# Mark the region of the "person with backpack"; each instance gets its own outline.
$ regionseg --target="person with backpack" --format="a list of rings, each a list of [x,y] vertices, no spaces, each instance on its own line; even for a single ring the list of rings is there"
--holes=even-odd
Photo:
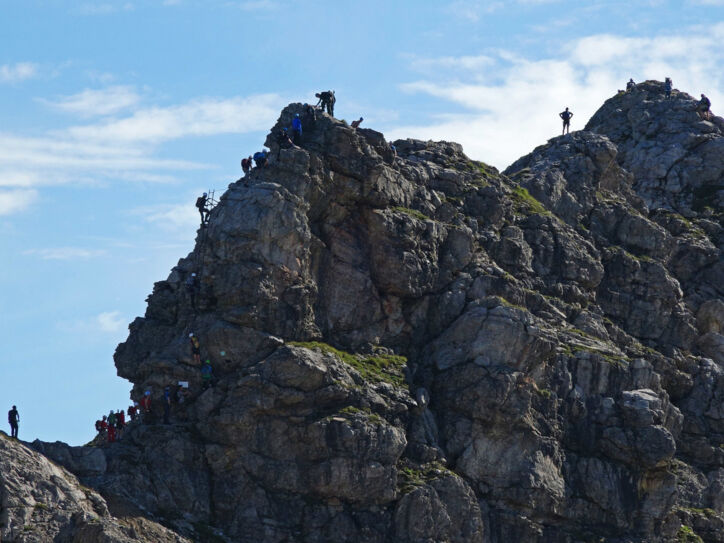
[[[664,84],[665,96],[668,100],[670,97],[672,92],[672,88],[673,86],[671,78],[667,77],[666,76]]]
[[[139,402],[142,410],[142,422],[151,412],[151,394],[150,390],[146,390],[143,396]]]
[[[185,285],[190,297],[191,305],[195,313],[196,307],[196,298],[198,293],[200,289],[198,278],[195,272],[192,272],[186,280]]]
[[[115,415],[111,410],[111,414],[113,415],[112,419],[110,413],[107,422],[107,439],[108,443],[112,443],[116,441],[116,420]]]
[[[201,218],[201,224],[203,225],[208,222],[209,215],[209,211],[206,206],[208,198],[207,194],[205,191],[202,196],[198,197],[195,205],[199,211]]]
[[[570,120],[574,113],[570,112],[567,106],[564,111],[559,114],[560,117],[563,121],[563,135],[570,132]]]
[[[627,92],[632,90],[634,89],[636,85],[633,79],[631,77],[628,83],[627,81],[626,88],[626,90]]]
[[[708,120],[710,117],[710,109],[711,103],[709,99],[703,94],[701,94],[701,99],[697,105],[697,112],[703,120]]]
[[[17,409],[15,405],[13,405],[11,410],[9,410],[8,415],[8,420],[11,430],[11,437],[17,439],[18,435],[19,421],[19,414]]]
[[[130,421],[131,422],[135,422],[138,412],[137,406],[135,401],[134,404],[130,406],[129,406],[127,411]]]
[[[267,154],[265,150],[264,150],[257,152],[253,155],[253,159],[255,164],[257,168],[261,168],[267,164]]]
[[[322,111],[324,111],[326,106],[327,113],[331,116],[334,116],[334,106],[336,102],[336,99],[334,91],[327,90],[320,93],[316,93],[315,97],[320,98],[316,106],[321,106]]]
[[[191,332],[189,335],[193,359],[195,363],[199,364],[201,363],[200,358],[200,343],[197,337]]]
[[[282,128],[280,132],[278,133],[277,138],[277,142],[279,146],[277,156],[278,161],[280,157],[281,150],[289,148],[296,147],[295,145],[289,136],[287,128]]]

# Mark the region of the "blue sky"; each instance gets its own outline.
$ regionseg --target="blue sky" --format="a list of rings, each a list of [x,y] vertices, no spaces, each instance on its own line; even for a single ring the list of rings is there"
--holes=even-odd
[[[165,279],[172,266],[192,249],[198,215],[193,206],[196,195],[209,187],[221,192],[240,175],[239,158],[258,150],[282,107],[292,101],[314,101],[314,91],[336,89],[338,118],[366,117],[363,125],[382,131],[390,138],[413,137],[459,141],[470,156],[502,168],[559,132],[558,112],[568,105],[575,114],[571,128],[580,129],[599,106],[632,76],[635,80],[673,78],[675,87],[693,94],[707,93],[717,114],[722,100],[724,0],[576,1],[534,0],[486,1],[312,1],[133,0],[116,2],[0,1],[0,257],[1,303],[0,408],[17,405],[21,415],[20,438],[83,443],[93,437],[93,421],[111,409],[127,408],[130,384],[115,376],[112,354],[134,317],[142,314],[154,281]]]

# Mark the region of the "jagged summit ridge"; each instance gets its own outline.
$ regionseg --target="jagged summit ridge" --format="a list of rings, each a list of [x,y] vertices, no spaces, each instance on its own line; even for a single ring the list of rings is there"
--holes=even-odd
[[[657,210],[656,202],[637,173],[636,157],[651,160],[645,152],[622,151],[631,142],[608,133],[599,111],[586,130],[551,140],[502,172],[465,156],[459,144],[396,140],[397,158],[380,132],[352,127],[323,113],[306,126],[301,148],[279,149],[273,134],[305,109],[298,103],[285,108],[267,140],[273,161],[231,184],[199,234],[195,250],[154,287],[145,317],[136,320],[115,358],[119,374],[134,382],[134,397],[178,381],[190,381],[191,399],[172,408],[172,426],[160,425],[160,408],[148,424],[131,430],[121,443],[105,449],[107,469],[84,480],[110,495],[144,507],[183,532],[192,523],[210,525],[229,541],[489,541],[674,541],[684,525],[708,541],[721,541],[724,477],[724,388],[721,207],[679,215],[672,204]],[[602,107],[636,111],[662,107],[655,83],[612,99]],[[205,390],[187,342],[192,331],[215,368],[216,385]],[[668,140],[679,121],[644,136],[652,147]],[[202,280],[194,301],[183,282],[194,271]],[[674,94],[671,104],[688,115],[688,98]],[[720,135],[712,130],[709,145],[719,145]]]

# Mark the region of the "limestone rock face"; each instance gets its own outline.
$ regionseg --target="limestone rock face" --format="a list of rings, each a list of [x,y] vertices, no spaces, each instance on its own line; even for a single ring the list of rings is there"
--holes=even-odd
[[[299,103],[287,106],[267,139],[272,161],[230,185],[198,234],[195,250],[154,286],[145,316],[135,320],[114,358],[120,375],[132,381],[134,400],[149,391],[154,403],[143,424],[132,424],[118,443],[89,451],[36,442],[35,447],[78,474],[109,501],[131,505],[193,540],[280,542],[559,542],[563,541],[670,542],[693,531],[707,542],[724,542],[724,390],[721,202],[711,196],[708,210],[698,206],[698,196],[723,178],[720,160],[721,120],[699,123],[690,98],[678,93],[665,103],[658,83],[647,83],[608,101],[583,131],[553,139],[502,172],[466,157],[457,143],[397,140],[395,154],[380,132],[357,129],[319,112],[314,120]],[[299,112],[305,135],[299,147],[279,149],[273,135]],[[213,386],[206,386],[188,343],[193,332],[214,369]],[[188,381],[188,396],[170,406],[170,424],[163,424],[163,387]],[[201,277],[198,292],[185,287],[192,271]]]

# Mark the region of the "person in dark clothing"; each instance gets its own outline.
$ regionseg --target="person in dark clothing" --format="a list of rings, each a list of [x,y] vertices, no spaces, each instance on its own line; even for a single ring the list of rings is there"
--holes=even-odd
[[[574,113],[570,112],[567,106],[564,111],[559,114],[560,117],[563,121],[563,130],[562,134],[570,133],[570,120]]]
[[[353,121],[352,120],[351,127],[354,129],[358,128],[363,120],[364,120],[363,117],[360,117],[359,120]]]
[[[196,308],[196,297],[199,292],[200,288],[198,278],[195,272],[192,272],[186,280],[185,284],[189,294],[191,301],[192,308],[195,310]]]
[[[301,144],[303,130],[302,132],[302,122],[298,112],[292,120],[291,131],[291,139],[293,143],[298,145]]]
[[[296,147],[294,143],[290,137],[286,128],[284,128],[277,134],[277,142],[279,146],[277,157],[278,161],[280,157],[281,150],[293,147]]]
[[[626,91],[630,91],[634,89],[636,85],[632,78],[631,77],[628,83],[627,81],[626,87]]]
[[[315,96],[319,98],[317,105],[322,107],[323,112],[326,106],[327,113],[331,116],[334,116],[334,106],[336,102],[336,99],[334,91],[327,90],[320,93],[316,93]]]
[[[709,99],[703,94],[701,94],[701,99],[697,105],[697,112],[700,116],[702,118],[706,120],[710,119],[710,109],[711,103]]]
[[[207,193],[203,193],[203,196],[198,197],[195,205],[199,211],[201,218],[201,225],[208,223],[209,211],[206,206],[207,202]]]
[[[209,359],[207,359],[201,369],[203,388],[205,390],[211,386],[212,386],[213,374],[213,369]]]
[[[308,104],[304,104],[304,119],[303,123],[307,128],[308,131],[311,130],[316,122],[316,108]]]
[[[665,92],[665,96],[667,99],[670,98],[672,92],[672,88],[673,86],[671,78],[667,77],[665,79],[664,88]]]
[[[8,413],[8,421],[10,425],[11,431],[11,437],[17,439],[18,435],[19,419],[19,414],[15,405],[13,405],[11,410]]]
[[[170,418],[171,398],[170,387],[166,386],[164,390],[164,397],[163,401],[164,409],[164,414],[163,416],[164,424],[170,424]]]
[[[138,410],[134,401],[134,405],[129,406],[127,412],[131,422],[135,422],[135,421],[137,417]]]
[[[252,165],[251,164],[251,157],[247,158],[243,158],[241,161],[241,166],[244,174],[247,174],[250,170]]]

